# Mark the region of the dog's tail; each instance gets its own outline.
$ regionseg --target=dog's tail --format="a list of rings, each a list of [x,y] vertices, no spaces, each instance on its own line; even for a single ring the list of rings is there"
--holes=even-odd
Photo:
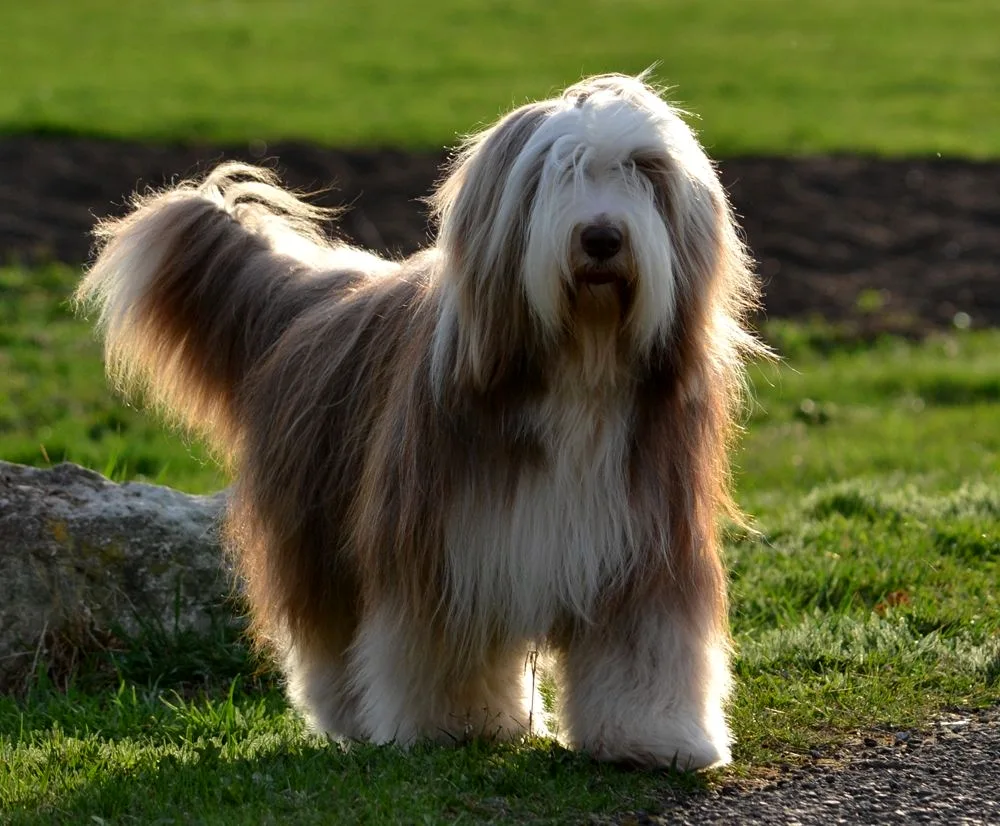
[[[269,170],[229,162],[218,167],[201,183],[188,182],[135,200],[133,210],[122,219],[106,221],[97,228],[98,256],[75,293],[78,304],[99,308],[98,327],[104,335],[108,373],[126,390],[138,387],[170,415],[226,447],[237,437],[238,397],[249,374],[298,315],[362,273],[332,270],[337,248],[323,238],[319,228],[323,213],[280,188]]]

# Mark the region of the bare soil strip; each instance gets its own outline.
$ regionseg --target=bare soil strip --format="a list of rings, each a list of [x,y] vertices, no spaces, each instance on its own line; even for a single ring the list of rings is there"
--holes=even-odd
[[[897,160],[838,156],[811,158],[734,158],[719,164],[766,285],[765,312],[768,318],[824,318],[863,336],[886,331],[917,334],[952,325],[992,326],[1000,323],[1000,163],[919,159]],[[77,265],[87,261],[95,219],[122,212],[132,191],[204,172],[221,159],[242,159],[275,167],[289,186],[319,193],[319,204],[348,206],[337,231],[355,241],[387,254],[404,255],[427,243],[431,235],[420,200],[437,180],[446,152],[411,153],[389,149],[335,150],[299,143],[241,146],[161,145],[64,137],[0,136],[0,260],[34,263],[57,260]]]

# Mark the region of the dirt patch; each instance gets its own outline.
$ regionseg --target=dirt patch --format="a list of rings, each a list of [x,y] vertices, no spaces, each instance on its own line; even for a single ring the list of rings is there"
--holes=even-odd
[[[798,159],[761,157],[726,160],[719,165],[765,282],[765,312],[770,318],[815,316],[849,324],[863,333],[890,330],[914,333],[968,321],[974,326],[1000,325],[1000,164],[951,160],[883,160],[848,156]],[[339,151],[298,143],[229,147],[135,143],[72,138],[14,136],[0,139],[0,258],[32,262],[55,259],[78,265],[87,260],[95,218],[122,212],[130,192],[200,173],[222,159],[240,159],[272,165],[289,185],[309,190],[330,189],[315,200],[326,205],[349,205],[339,232],[355,241],[382,252],[406,255],[426,243],[430,234],[420,200],[432,188],[445,154],[380,150]]]

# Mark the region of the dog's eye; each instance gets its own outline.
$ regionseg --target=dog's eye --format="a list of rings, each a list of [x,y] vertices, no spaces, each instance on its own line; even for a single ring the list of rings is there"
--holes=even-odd
[[[634,170],[654,183],[663,178],[667,172],[667,168],[663,160],[655,157],[645,156],[635,156],[631,159]]]
[[[659,157],[638,155],[631,158],[631,163],[634,173],[639,181],[644,183],[643,188],[647,190],[653,199],[660,213],[664,215],[668,212],[670,170],[665,160]]]

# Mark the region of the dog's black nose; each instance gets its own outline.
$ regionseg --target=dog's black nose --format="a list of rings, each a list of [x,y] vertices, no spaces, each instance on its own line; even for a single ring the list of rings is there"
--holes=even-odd
[[[590,257],[599,261],[605,261],[615,256],[621,250],[623,237],[620,230],[608,224],[593,224],[585,227],[581,232],[580,240],[584,252]]]

